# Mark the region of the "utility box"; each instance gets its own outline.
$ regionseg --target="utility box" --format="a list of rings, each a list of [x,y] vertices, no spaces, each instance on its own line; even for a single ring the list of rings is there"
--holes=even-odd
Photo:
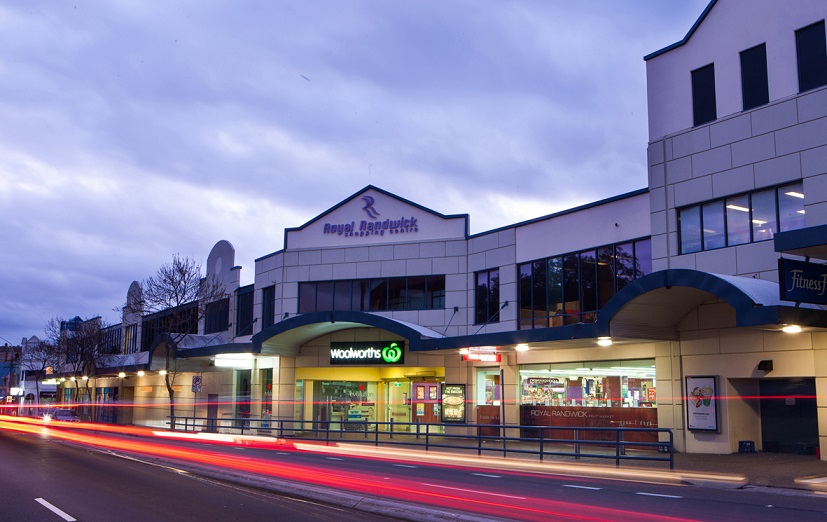
[[[754,441],[746,440],[742,440],[744,441],[739,441],[739,453],[744,454],[755,453],[755,445]]]

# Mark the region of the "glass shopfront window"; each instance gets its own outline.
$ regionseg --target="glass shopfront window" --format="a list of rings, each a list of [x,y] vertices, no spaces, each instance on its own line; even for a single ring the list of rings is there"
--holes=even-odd
[[[587,362],[522,366],[520,370],[519,391],[521,426],[541,426],[599,428],[627,427],[632,428],[657,428],[657,405],[655,359]],[[645,441],[657,441],[656,432],[630,432],[626,440]],[[601,440],[613,432],[595,430],[584,432],[582,437],[594,440]],[[525,429],[523,437],[539,437],[540,430]],[[553,430],[548,430],[543,437],[554,438]]]

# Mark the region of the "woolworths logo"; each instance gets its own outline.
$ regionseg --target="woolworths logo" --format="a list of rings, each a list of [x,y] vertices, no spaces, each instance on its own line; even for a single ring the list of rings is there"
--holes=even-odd
[[[330,364],[347,365],[367,364],[365,365],[400,364],[404,364],[404,344],[400,346],[398,342],[391,342],[380,348],[385,343],[373,342],[343,343],[338,342],[336,343],[331,343],[330,354]]]

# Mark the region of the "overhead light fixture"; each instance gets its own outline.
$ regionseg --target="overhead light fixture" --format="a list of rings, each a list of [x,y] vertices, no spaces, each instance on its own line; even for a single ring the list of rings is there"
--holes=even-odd
[[[524,352],[529,350],[529,346],[526,344],[519,344],[515,346],[515,350],[519,352]]]
[[[252,369],[253,354],[249,353],[240,353],[236,354],[217,354],[215,357],[215,367],[228,367],[235,368]]]
[[[781,328],[784,333],[793,334],[799,333],[803,332],[801,326],[797,325],[786,325]]]
[[[611,346],[613,343],[612,339],[609,337],[598,337],[598,341],[597,342],[598,346],[605,347]]]
[[[728,204],[730,205],[726,205],[726,208],[733,210],[744,212],[749,212],[748,208],[732,204]]]
[[[138,371],[137,374],[139,377],[143,377],[145,374],[146,373],[142,370],[140,371]]]
[[[125,372],[119,372],[118,377],[120,378],[124,378],[126,376]]]
[[[163,376],[167,375],[168,372],[165,370],[160,370],[159,373],[159,375]]]
[[[458,352],[462,355],[466,355],[470,353],[470,350],[467,348],[463,348]]]

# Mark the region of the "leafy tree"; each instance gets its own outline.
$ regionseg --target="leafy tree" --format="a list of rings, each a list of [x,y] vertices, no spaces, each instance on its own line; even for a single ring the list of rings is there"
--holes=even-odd
[[[49,368],[56,368],[60,363],[59,352],[57,344],[34,337],[23,347],[23,357],[28,369],[35,377],[35,384],[37,401],[39,402],[40,393],[39,384],[45,377]]]
[[[135,317],[144,317],[142,332],[142,342],[144,349],[150,349],[153,345],[162,346],[164,361],[164,381],[168,393],[170,417],[175,417],[175,392],[174,387],[177,379],[183,372],[177,353],[178,346],[186,336],[197,334],[199,323],[204,319],[211,304],[221,302],[227,299],[223,285],[216,279],[202,277],[201,264],[186,257],[174,254],[171,262],[160,267],[153,276],[146,279],[139,285],[134,285],[130,288],[125,311]]]

